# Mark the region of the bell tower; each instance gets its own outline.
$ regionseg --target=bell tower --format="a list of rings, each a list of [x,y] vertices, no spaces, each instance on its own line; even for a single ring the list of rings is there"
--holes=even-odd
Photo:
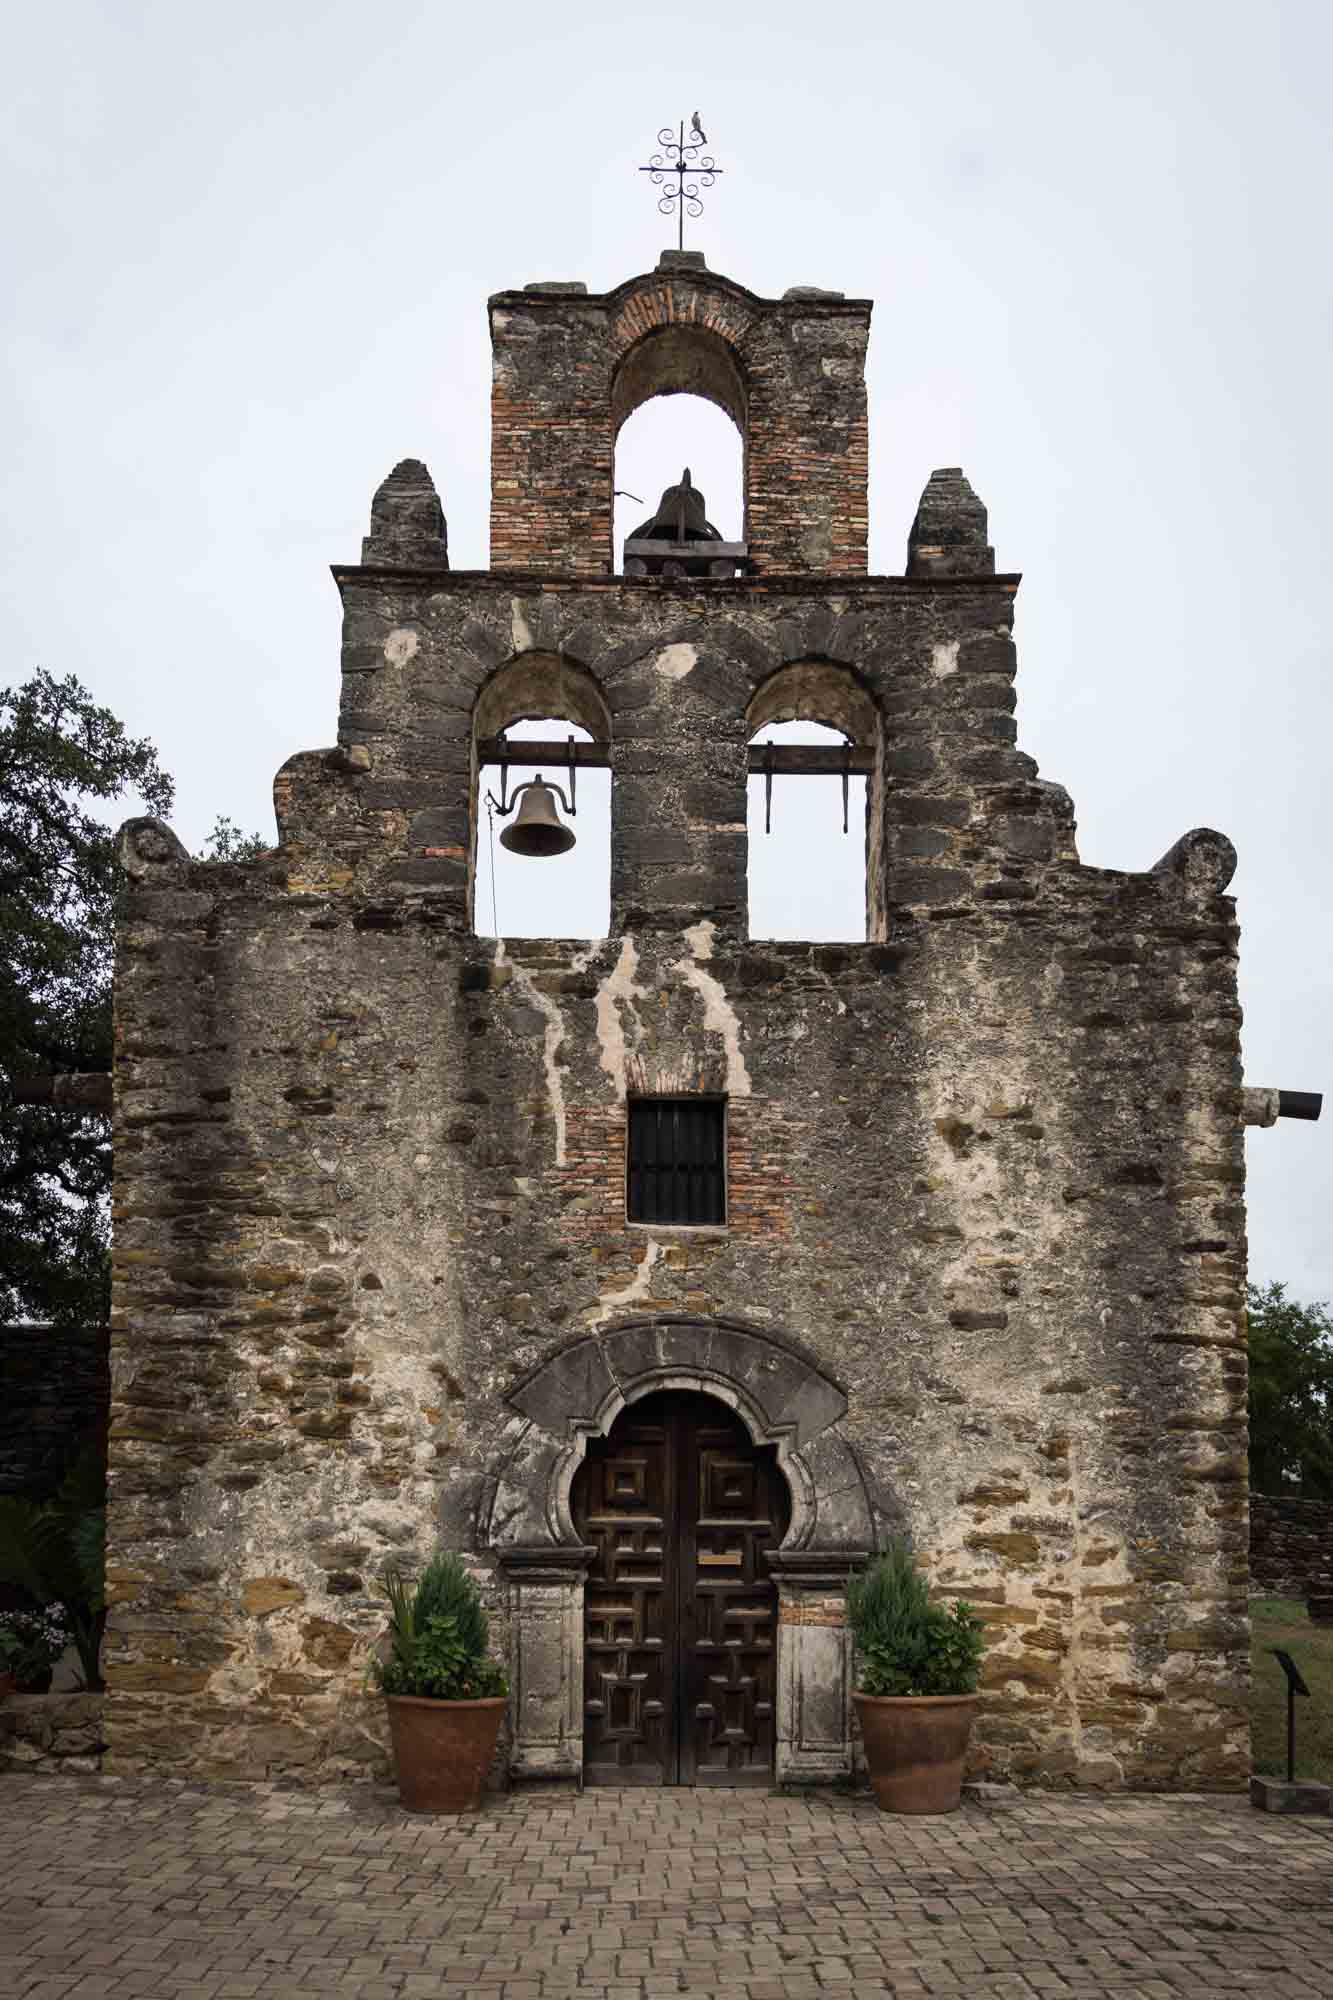
[[[493,355],[491,569],[498,572],[607,576],[614,573],[612,499],[615,440],[625,420],[650,397],[684,392],[711,400],[735,421],[744,443],[745,563],[753,575],[863,574],[866,570],[868,449],[864,370],[872,302],[800,286],[770,301],[707,269],[701,252],[664,251],[654,272],[597,295],[576,283],[542,283],[496,294],[489,303]]]

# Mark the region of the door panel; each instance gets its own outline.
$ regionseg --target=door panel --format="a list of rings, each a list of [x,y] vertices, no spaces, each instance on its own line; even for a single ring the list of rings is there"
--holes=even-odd
[[[616,1427],[613,1439],[593,1441],[576,1482],[575,1517],[581,1538],[598,1550],[587,1576],[585,1604],[585,1776],[589,1782],[658,1785],[670,1782],[675,1768],[674,1625],[675,1576],[667,1526],[674,1510],[668,1426],[649,1420]]]
[[[593,1440],[574,1486],[573,1511],[579,1534],[596,1549],[585,1591],[585,1777],[590,1784],[768,1784],[774,1769],[777,1597],[764,1558],[781,1540],[787,1524],[786,1488],[771,1448],[754,1448],[741,1422],[724,1405],[704,1396],[668,1391],[630,1407],[605,1439]]]

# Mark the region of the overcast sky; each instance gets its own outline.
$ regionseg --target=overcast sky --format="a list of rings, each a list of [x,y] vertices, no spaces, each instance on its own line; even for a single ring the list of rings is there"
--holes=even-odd
[[[987,506],[1000,567],[1019,571],[1019,742],[1076,797],[1085,860],[1144,869],[1190,826],[1221,827],[1238,845],[1247,1079],[1302,1090],[1330,1086],[1329,544],[1333,9],[1326,0],[1180,0],[815,7],[778,0],[672,13],[589,0],[576,7],[233,0],[229,7],[63,0],[8,12],[0,144],[5,169],[4,680],[71,671],[158,747],[179,782],[177,829],[197,846],[219,812],[271,834],[270,779],[287,755],[335,737],[339,607],[328,563],[357,559],[373,488],[399,457],[424,456],[442,492],[455,568],[487,564],[488,292],[539,278],[580,278],[599,291],[650,267],[673,237],[640,173],[659,126],[699,108],[724,176],[686,238],[714,267],[766,296],[805,283],[871,296],[872,569],[900,573],[915,501],[932,467],[962,464]],[[1285,1123],[1250,1137],[1252,1268],[1309,1296],[1333,1296],[1333,1110],[1319,1127]],[[677,399],[644,412],[617,469],[649,511],[687,457],[723,531],[737,532],[734,451],[713,412],[695,429]]]

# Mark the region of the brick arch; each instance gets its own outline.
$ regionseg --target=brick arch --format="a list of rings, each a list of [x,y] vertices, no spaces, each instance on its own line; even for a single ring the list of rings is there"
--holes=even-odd
[[[687,395],[705,399],[729,417],[739,433],[742,539],[747,537],[751,509],[750,378],[744,350],[754,316],[723,292],[697,287],[687,295],[661,285],[634,293],[612,333],[613,366],[610,381],[611,435],[618,442],[624,424],[646,403],[660,396]],[[662,484],[678,476],[678,466],[662,467]]]
[[[741,361],[763,302],[729,283],[674,274],[668,277],[655,277],[635,283],[623,293],[610,327],[609,345],[614,368],[618,368],[629,351],[646,336],[661,329],[694,327],[706,332],[730,347]]]
[[[715,335],[697,327],[668,326],[649,334],[628,352],[611,377],[611,409],[613,433],[617,438],[625,422],[641,405],[657,396],[676,394],[696,395],[712,402],[732,419],[744,440],[748,424],[749,382],[735,349]]]

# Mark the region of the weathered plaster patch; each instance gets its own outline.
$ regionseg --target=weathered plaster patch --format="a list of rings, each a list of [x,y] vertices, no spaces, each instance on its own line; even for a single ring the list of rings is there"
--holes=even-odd
[[[617,1292],[600,1294],[596,1318],[613,1317],[624,1308],[651,1299],[652,1271],[664,1254],[664,1247],[655,1239],[649,1238],[637,1272],[628,1286]]]
[[[638,956],[632,936],[624,937],[615,967],[599,984],[595,1002],[600,1065],[615,1086],[617,1096],[623,1099],[627,1093],[627,1069],[628,1065],[627,1024],[636,1049],[642,1039],[642,1029],[635,1006],[636,1000],[648,997],[646,990],[635,984]]]
[[[941,679],[949,676],[956,672],[960,649],[960,642],[956,640],[934,644],[931,655],[931,672],[934,678]]]
[[[406,665],[417,653],[420,647],[420,634],[411,628],[395,628],[386,637],[383,648],[384,658],[389,665],[396,668]]]
[[[676,961],[672,968],[701,996],[704,1006],[704,1028],[722,1039],[726,1066],[725,1088],[729,1096],[748,1097],[751,1093],[751,1081],[740,1044],[741,1026],[739,1018],[720,981],[705,970],[700,960],[711,956],[713,925],[706,919],[683,933],[692,955]]]
[[[567,1120],[563,1078],[556,1057],[567,1033],[564,1018],[553,996],[541,991],[526,968],[512,961],[506,961],[503,940],[496,940],[496,965],[508,963],[515,983],[524,996],[545,1018],[543,1058],[547,1091],[555,1132],[555,1165],[565,1167],[567,1160]]]
[[[698,656],[697,649],[689,642],[677,642],[666,647],[656,655],[653,662],[654,670],[665,678],[674,681],[682,680],[697,664]]]
[[[534,643],[521,600],[515,597],[511,602],[511,643],[516,654],[532,650]]]

